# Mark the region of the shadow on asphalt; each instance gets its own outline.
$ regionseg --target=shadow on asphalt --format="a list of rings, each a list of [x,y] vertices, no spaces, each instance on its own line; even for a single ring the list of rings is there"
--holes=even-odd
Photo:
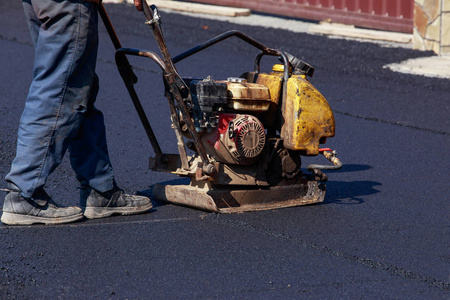
[[[375,187],[383,185],[379,182],[369,181],[354,181],[350,182],[346,181],[335,181],[331,180],[326,182],[327,190],[324,202],[320,204],[327,204],[331,203],[338,204],[360,204],[364,203],[364,196],[372,195],[380,192]],[[326,170],[326,173],[345,173],[365,171],[371,169],[373,166],[362,164],[344,164],[342,168],[338,170]]]
[[[326,183],[327,191],[324,202],[321,204],[327,204],[331,203],[338,204],[360,204],[364,203],[364,196],[372,195],[381,192],[375,188],[382,185],[380,182],[368,181],[354,181],[350,182],[336,181],[330,181]]]
[[[365,171],[371,169],[372,167],[368,165],[358,164],[344,164],[342,168],[338,170],[332,171],[334,170],[326,170],[326,172],[330,172],[343,173],[361,171]]]

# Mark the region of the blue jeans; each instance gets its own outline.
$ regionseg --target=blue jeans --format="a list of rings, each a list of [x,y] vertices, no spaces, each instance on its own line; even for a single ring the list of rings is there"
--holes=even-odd
[[[116,187],[107,148],[103,115],[94,105],[98,89],[98,78],[95,72],[98,44],[98,16],[96,4],[79,0],[23,0],[24,11],[35,48],[35,58],[33,70],[33,78],[19,125],[16,156],[12,163],[10,172],[5,179],[12,186],[17,186],[25,198],[30,198],[45,185],[48,177],[60,163],[67,150],[69,150],[71,165],[82,185],[89,186],[102,193]]]

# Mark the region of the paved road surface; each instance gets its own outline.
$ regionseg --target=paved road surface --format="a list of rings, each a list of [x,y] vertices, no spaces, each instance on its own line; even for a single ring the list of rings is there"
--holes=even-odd
[[[230,215],[218,215],[182,207],[155,202],[154,212],[144,215],[93,220],[62,226],[0,227],[0,298],[139,299],[193,299],[197,298],[242,299],[356,299],[449,299],[449,183],[449,80],[399,74],[381,67],[386,64],[433,54],[405,49],[264,28],[245,26],[169,13],[162,13],[165,36],[172,54],[177,54],[226,30],[239,29],[271,47],[285,50],[314,65],[317,71],[312,81],[328,100],[336,113],[337,135],[327,145],[337,150],[345,166],[341,171],[329,172],[328,192],[324,204],[262,212]],[[105,113],[110,151],[119,184],[127,191],[149,192],[154,183],[179,179],[171,175],[149,172],[147,162],[152,151],[115,67],[111,43],[102,26],[98,69],[102,84],[97,106]],[[14,155],[16,130],[31,77],[33,50],[19,1],[1,1],[0,9],[0,179],[4,179]],[[255,50],[235,38],[220,46],[178,64],[182,76],[206,76],[221,79],[252,69]],[[176,147],[168,116],[168,107],[163,94],[161,75],[154,62],[133,58],[140,81],[136,86],[164,151],[175,153]],[[157,50],[142,16],[133,7],[122,5],[106,5],[123,46]],[[47,189],[60,204],[77,205],[77,183],[66,159],[48,182]]]

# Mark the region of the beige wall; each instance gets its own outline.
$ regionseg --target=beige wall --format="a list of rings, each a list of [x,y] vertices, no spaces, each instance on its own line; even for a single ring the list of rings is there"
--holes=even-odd
[[[423,50],[431,50],[440,55],[450,55],[450,0],[414,0],[415,3],[414,8],[414,31],[413,48]]]

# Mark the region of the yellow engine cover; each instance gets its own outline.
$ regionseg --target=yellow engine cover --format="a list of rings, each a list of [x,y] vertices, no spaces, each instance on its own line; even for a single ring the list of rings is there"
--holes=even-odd
[[[282,113],[284,121],[280,134],[286,149],[305,151],[305,155],[315,155],[319,154],[319,142],[321,138],[332,137],[335,135],[335,122],[333,113],[327,101],[313,85],[301,75],[292,75],[287,82],[287,99],[282,108]]]

